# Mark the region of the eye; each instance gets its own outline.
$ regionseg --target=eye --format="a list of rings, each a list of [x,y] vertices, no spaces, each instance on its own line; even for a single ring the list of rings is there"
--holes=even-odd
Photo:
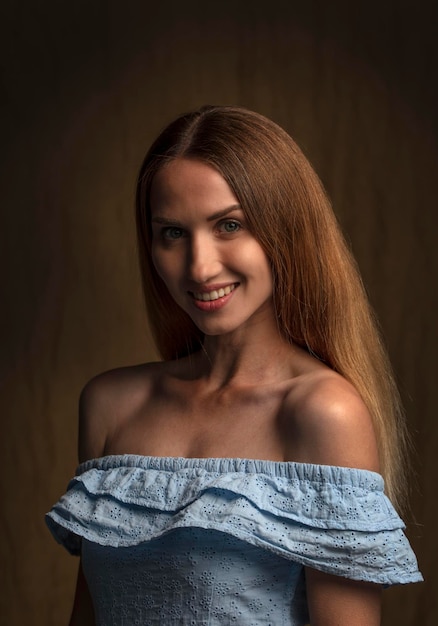
[[[169,226],[171,227],[167,227],[163,228],[161,232],[163,239],[168,240],[174,240],[178,239],[182,237],[184,233],[183,229],[175,226]]]
[[[234,220],[225,220],[219,224],[219,229],[223,232],[227,233],[228,234],[232,234],[237,232],[242,228],[240,223],[238,221]]]

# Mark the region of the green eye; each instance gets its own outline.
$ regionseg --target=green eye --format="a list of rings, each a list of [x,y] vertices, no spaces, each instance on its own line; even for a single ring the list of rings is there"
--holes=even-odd
[[[183,235],[183,231],[181,228],[177,227],[165,227],[167,228],[163,228],[162,233],[163,238],[169,240],[173,240],[181,238]]]
[[[234,220],[225,220],[220,226],[223,231],[227,233],[234,233],[240,230],[242,228],[241,227],[240,223]]]

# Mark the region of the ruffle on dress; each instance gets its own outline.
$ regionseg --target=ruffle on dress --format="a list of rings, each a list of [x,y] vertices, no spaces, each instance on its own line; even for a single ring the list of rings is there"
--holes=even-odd
[[[73,554],[80,554],[82,538],[104,546],[123,547],[139,545],[181,528],[197,528],[220,531],[291,561],[344,577],[387,585],[422,581],[415,556],[403,532],[404,524],[384,493],[384,483],[380,475],[371,471],[331,466],[243,459],[151,457],[132,455],[119,455],[94,459],[80,465],[65,494],[46,516],[47,525],[55,538]]]

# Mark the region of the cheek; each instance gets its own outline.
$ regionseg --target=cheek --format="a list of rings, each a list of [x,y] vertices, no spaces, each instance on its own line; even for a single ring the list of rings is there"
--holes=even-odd
[[[248,272],[247,273],[259,279],[272,282],[272,271],[270,262],[263,250],[258,244],[243,247],[236,251],[235,262]]]
[[[169,259],[166,259],[166,256],[159,252],[153,245],[151,252],[152,263],[157,273],[163,281],[167,284],[169,280]]]
[[[273,275],[271,265],[269,260],[266,255],[262,249],[258,248],[257,255],[254,251],[254,260],[256,257],[257,261],[255,264],[255,277],[259,284],[261,291],[266,294],[272,294],[273,290]]]

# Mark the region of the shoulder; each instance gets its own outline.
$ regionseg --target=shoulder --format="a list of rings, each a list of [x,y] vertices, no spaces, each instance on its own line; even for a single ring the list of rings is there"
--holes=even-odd
[[[78,450],[80,462],[101,456],[105,453],[105,445],[108,438],[124,419],[128,418],[140,407],[144,405],[151,393],[155,380],[159,377],[160,363],[149,363],[134,366],[115,369],[102,373],[92,378],[84,387],[80,395],[79,406],[79,433]]]
[[[377,444],[371,416],[364,402],[354,387],[340,375],[330,370],[323,369],[305,376],[287,395],[284,406],[288,435],[288,439],[291,443],[294,459],[300,462],[329,465],[334,465],[379,471]]]

